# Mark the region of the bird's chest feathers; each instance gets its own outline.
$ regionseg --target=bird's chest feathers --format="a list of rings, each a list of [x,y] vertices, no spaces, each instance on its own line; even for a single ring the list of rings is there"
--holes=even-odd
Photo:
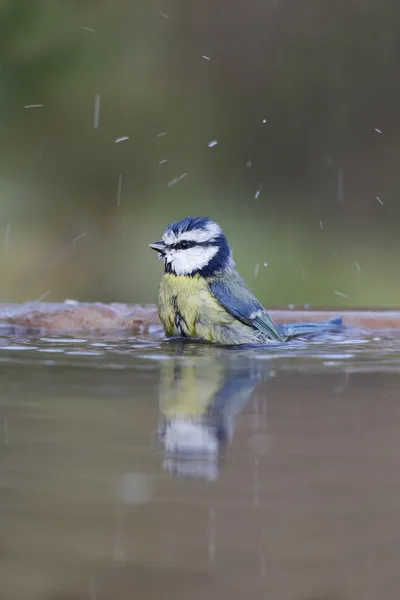
[[[159,296],[160,317],[162,321],[167,335],[179,335],[191,337],[196,337],[196,324],[201,307],[206,303],[208,298],[212,298],[205,280],[197,276],[192,277],[182,276],[177,276],[170,274],[165,274],[161,280]]]

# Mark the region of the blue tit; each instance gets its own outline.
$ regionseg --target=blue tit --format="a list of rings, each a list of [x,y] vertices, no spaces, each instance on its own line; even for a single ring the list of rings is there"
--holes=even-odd
[[[269,315],[250,290],[236,269],[229,244],[219,225],[206,217],[187,217],[182,220],[171,224],[167,227],[161,241],[150,244],[151,248],[158,252],[158,257],[164,261],[164,271],[159,290],[159,314],[167,337],[180,336],[224,345],[263,344],[284,341]]]

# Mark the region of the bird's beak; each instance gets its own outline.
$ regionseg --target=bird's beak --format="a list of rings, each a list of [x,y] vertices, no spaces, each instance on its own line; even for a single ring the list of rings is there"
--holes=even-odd
[[[166,252],[166,250],[164,242],[160,241],[161,242],[157,242],[149,244],[149,247],[158,252],[160,258],[164,256]]]

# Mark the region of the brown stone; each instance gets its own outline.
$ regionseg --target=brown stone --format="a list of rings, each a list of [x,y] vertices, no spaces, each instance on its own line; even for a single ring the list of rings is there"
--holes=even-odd
[[[21,305],[0,305],[0,322],[6,330],[7,325],[29,331],[78,334],[99,334],[113,332],[125,335],[147,334],[152,325],[156,330],[161,327],[156,306],[152,305],[137,305],[89,303],[76,303],[69,301],[58,304],[34,302]],[[340,316],[346,325],[371,329],[400,329],[400,312],[394,311],[350,310],[295,310],[275,309],[268,312],[277,323],[288,323],[310,321],[326,321],[332,318]]]

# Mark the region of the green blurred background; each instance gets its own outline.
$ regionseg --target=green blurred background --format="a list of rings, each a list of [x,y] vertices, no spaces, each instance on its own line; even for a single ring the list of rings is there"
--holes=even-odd
[[[220,223],[233,247],[238,268],[261,300],[270,307],[292,305],[382,307],[399,306],[400,128],[400,3],[396,0],[129,0],[1,0],[0,9],[0,301],[59,300],[70,298],[89,301],[155,302],[162,265],[147,244],[160,238],[167,223],[188,215],[208,215]]]

